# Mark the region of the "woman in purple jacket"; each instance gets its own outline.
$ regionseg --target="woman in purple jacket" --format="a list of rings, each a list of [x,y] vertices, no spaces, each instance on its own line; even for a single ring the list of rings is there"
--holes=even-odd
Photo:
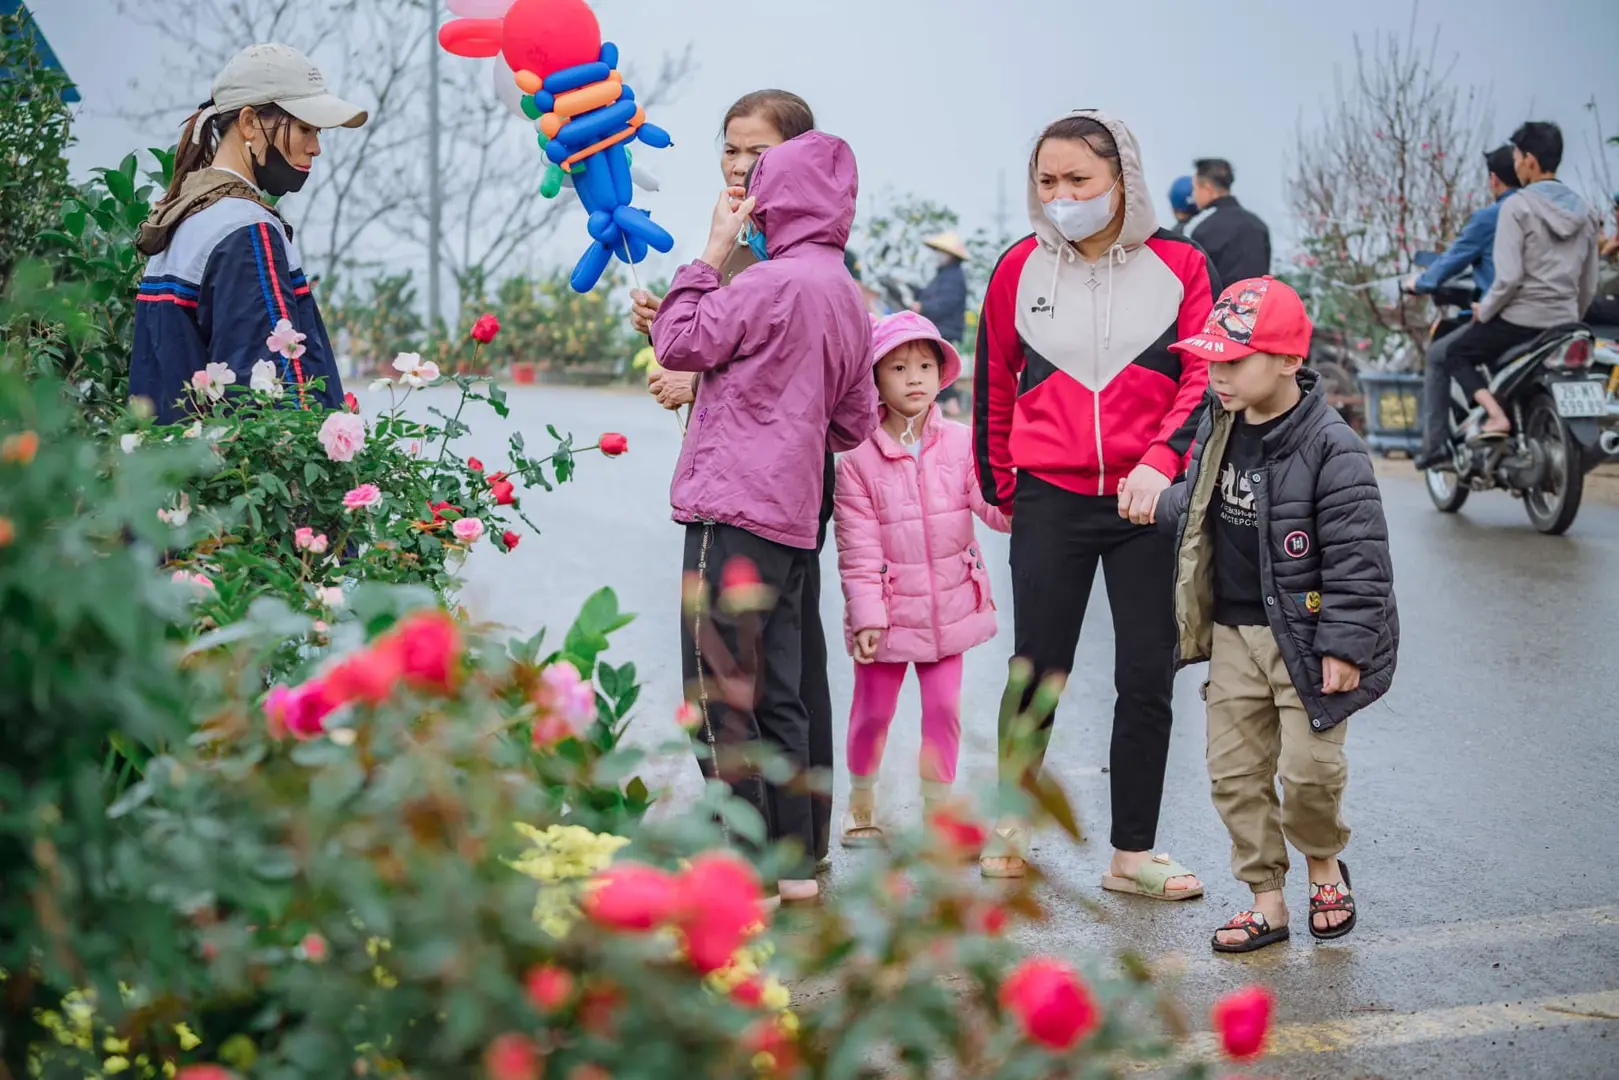
[[[797,840],[801,861],[779,884],[784,901],[816,896],[811,796],[802,784],[775,785],[761,777],[754,749],[763,743],[801,772],[809,768],[809,722],[801,694],[803,591],[817,543],[825,451],[854,449],[877,424],[877,399],[869,365],[871,326],[860,291],[845,267],[843,254],[854,216],[858,179],[853,151],[842,140],[813,130],[764,153],[754,167],[749,192],[730,186],[719,200],[703,259],[680,268],[650,330],[659,363],[669,370],[701,373],[697,401],[672,484],[673,517],[686,525],[684,573],[700,578],[705,588],[682,622],[684,675],[701,723],[700,763],[706,776],[721,778],[763,815],[770,841]],[[723,287],[719,271],[746,225],[763,260]],[[764,590],[743,588],[755,575]],[[760,604],[748,603],[758,591],[769,594]],[[722,649],[739,671],[715,656]]]

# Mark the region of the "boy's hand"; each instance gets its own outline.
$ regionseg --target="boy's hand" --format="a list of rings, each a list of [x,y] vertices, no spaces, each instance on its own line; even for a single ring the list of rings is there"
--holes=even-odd
[[[858,630],[855,636],[855,648],[854,659],[861,664],[869,664],[874,662],[882,631],[876,628]]]
[[[1117,492],[1119,515],[1138,525],[1152,524],[1155,517],[1158,497],[1171,483],[1170,478],[1151,466],[1139,463],[1120,484]]]
[[[1361,676],[1360,670],[1355,665],[1334,657],[1328,656],[1322,658],[1323,685],[1322,690],[1323,694],[1348,693],[1358,688]]]

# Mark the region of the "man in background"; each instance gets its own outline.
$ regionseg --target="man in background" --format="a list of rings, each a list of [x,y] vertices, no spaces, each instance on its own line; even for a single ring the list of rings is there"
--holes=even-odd
[[[1487,184],[1492,198],[1490,204],[1474,212],[1456,239],[1420,276],[1413,275],[1403,282],[1404,291],[1414,294],[1431,294],[1444,283],[1465,272],[1470,272],[1479,297],[1489,290],[1495,279],[1494,243],[1501,202],[1521,187],[1515,170],[1512,144],[1505,144],[1484,154],[1488,172]],[[1414,462],[1419,470],[1432,468],[1447,456],[1443,450],[1448,434],[1449,371],[1445,364],[1449,346],[1457,337],[1465,324],[1428,345],[1425,362],[1423,445]]]
[[[1235,177],[1231,164],[1224,159],[1206,158],[1194,162],[1193,197],[1201,213],[1186,227],[1185,234],[1203,248],[1213,263],[1222,284],[1270,274],[1271,248],[1269,229],[1261,219],[1243,207],[1231,192]]]
[[[1200,210],[1194,196],[1194,183],[1190,175],[1178,177],[1173,183],[1169,193],[1169,203],[1176,222],[1171,231],[1179,235],[1184,235],[1189,223],[1195,218]]]

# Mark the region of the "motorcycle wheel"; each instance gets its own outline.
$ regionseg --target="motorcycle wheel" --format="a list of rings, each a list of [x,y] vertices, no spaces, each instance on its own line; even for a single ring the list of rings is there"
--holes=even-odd
[[[1550,396],[1540,395],[1531,402],[1525,422],[1527,437],[1539,444],[1547,458],[1546,477],[1543,483],[1524,492],[1524,505],[1532,526],[1545,535],[1561,535],[1572,525],[1582,502],[1584,476],[1579,448],[1567,426],[1558,414]]]
[[[1462,483],[1454,470],[1444,470],[1432,469],[1425,473],[1426,488],[1433,504],[1441,513],[1457,513],[1466,502],[1471,489]]]

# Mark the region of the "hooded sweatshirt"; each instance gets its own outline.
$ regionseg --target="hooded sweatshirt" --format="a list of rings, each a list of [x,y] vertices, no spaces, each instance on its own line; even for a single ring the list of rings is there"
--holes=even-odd
[[[810,132],[763,153],[755,167],[751,188],[754,224],[765,234],[768,260],[743,270],[723,289],[718,271],[698,260],[679,269],[653,323],[651,335],[658,363],[671,370],[701,372],[696,405],[670,490],[676,521],[727,524],[792,548],[816,548],[826,452],[851,450],[876,428],[878,398],[871,370],[871,320],[843,258],[855,211],[858,179],[854,153],[844,141],[821,132]]]
[[[1496,278],[1478,306],[1481,322],[1499,318],[1516,326],[1542,328],[1579,321],[1596,294],[1598,259],[1598,225],[1589,207],[1573,190],[1557,180],[1540,180],[1521,189],[1514,198],[1501,201],[1493,247]]]
[[[1143,462],[1171,479],[1181,472],[1207,383],[1206,361],[1170,352],[1169,345],[1202,329],[1219,289],[1209,260],[1194,242],[1157,227],[1136,139],[1122,123],[1094,110],[1075,113],[1103,122],[1117,142],[1126,210],[1121,236],[1100,261],[1087,264],[1045,215],[1031,167],[1027,190],[1028,212],[1035,233],[1012,246],[999,260],[989,283],[979,327],[975,381],[975,457],[984,496],[991,504],[1010,506],[1019,469],[1070,491],[1093,496],[1115,495],[1120,480]]]
[[[150,257],[137,292],[129,393],[151,400],[158,423],[176,422],[184,412],[177,404],[193,374],[213,361],[232,368],[238,386],[247,387],[255,362],[273,359],[290,399],[300,406],[340,406],[344,395],[328,336],[288,228],[249,181],[226,169],[206,168],[188,176],[174,202],[156,207],[139,233],[139,250]],[[282,319],[306,335],[304,353],[294,361],[275,356],[265,341]],[[318,392],[309,384],[318,377],[324,380]]]

